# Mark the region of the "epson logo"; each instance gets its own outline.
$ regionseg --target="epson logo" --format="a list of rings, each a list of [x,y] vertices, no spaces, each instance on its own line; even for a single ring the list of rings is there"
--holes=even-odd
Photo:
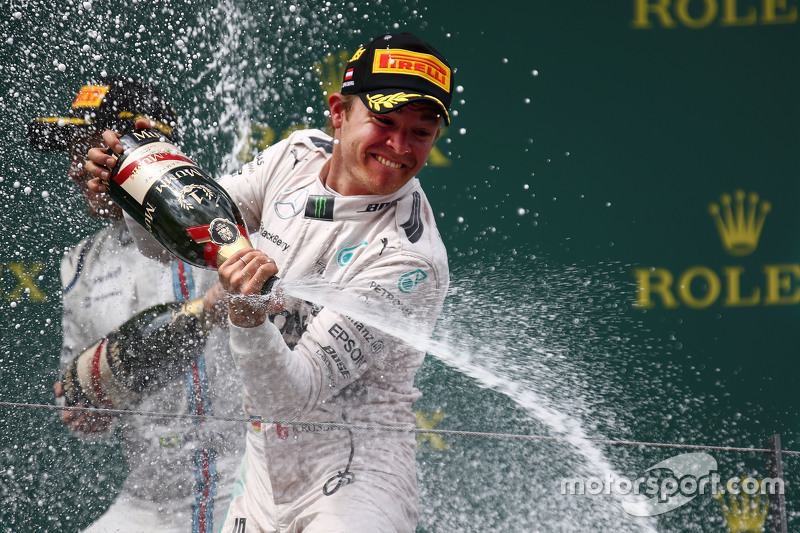
[[[339,324],[335,324],[329,329],[329,333],[335,340],[340,341],[345,352],[349,354],[351,360],[360,368],[366,363],[365,357],[362,352],[361,349],[356,346],[356,339],[350,337],[349,333]]]

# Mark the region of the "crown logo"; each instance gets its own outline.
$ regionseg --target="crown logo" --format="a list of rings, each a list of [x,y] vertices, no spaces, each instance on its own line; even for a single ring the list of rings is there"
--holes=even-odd
[[[769,506],[768,498],[762,499],[761,489],[762,481],[758,480],[756,493],[751,497],[748,493],[743,491],[738,495],[726,493],[725,491],[715,492],[713,496],[720,506],[723,517],[731,533],[763,533],[767,518]]]
[[[759,195],[753,191],[748,194],[741,190],[735,190],[733,198],[727,193],[721,195],[719,204],[715,202],[709,203],[709,212],[714,220],[724,248],[730,255],[743,256],[751,254],[757,247],[766,216],[772,208],[769,201],[763,200],[759,201]]]

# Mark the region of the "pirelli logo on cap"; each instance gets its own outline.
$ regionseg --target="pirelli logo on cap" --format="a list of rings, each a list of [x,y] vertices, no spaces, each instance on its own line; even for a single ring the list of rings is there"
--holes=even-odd
[[[450,87],[450,69],[434,56],[427,54],[400,49],[383,50],[379,49],[375,51],[372,73],[403,74],[421,77],[449,93]]]
[[[109,86],[101,85],[84,85],[79,92],[72,104],[72,108],[83,107],[99,107],[108,91]]]

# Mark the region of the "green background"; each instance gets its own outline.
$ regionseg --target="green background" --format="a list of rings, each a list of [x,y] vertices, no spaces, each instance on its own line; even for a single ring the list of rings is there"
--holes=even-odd
[[[180,112],[185,150],[214,175],[237,169],[253,151],[298,125],[324,126],[325,83],[339,75],[325,60],[345,56],[380,32],[408,30],[420,34],[448,57],[456,73],[452,124],[437,144],[438,156],[421,175],[449,252],[454,287],[417,384],[424,394],[417,407],[429,421],[437,410],[445,415],[436,428],[559,436],[569,441],[559,443],[475,437],[443,437],[448,447],[420,438],[421,531],[726,531],[720,507],[706,494],[661,517],[636,522],[609,496],[560,496],[561,478],[603,476],[602,463],[630,479],[683,450],[595,445],[582,437],[762,448],[770,435],[780,432],[785,449],[798,450],[797,304],[730,307],[721,298],[705,308],[666,308],[656,295],[653,309],[637,308],[636,268],[666,268],[677,278],[690,267],[742,267],[742,296],[766,289],[764,266],[800,264],[797,211],[800,133],[800,25],[797,1],[777,2],[783,20],[771,20],[763,1],[664,1],[672,28],[657,13],[636,13],[656,1],[410,2],[224,2],[178,0],[169,2],[7,2],[0,7],[0,105],[5,133],[0,151],[0,340],[0,401],[50,404],[60,344],[58,265],[62,251],[99,226],[85,217],[81,201],[66,179],[66,157],[29,151],[23,127],[33,117],[66,112],[80,85],[101,72],[139,76],[160,86]],[[69,436],[52,411],[0,407],[0,523],[3,531],[73,531],[91,522],[111,501],[126,472],[115,444],[82,445]],[[708,207],[736,189],[756,193],[771,204],[755,252],[733,257],[723,248]],[[713,451],[721,476],[766,475],[764,454]],[[800,480],[800,461],[786,457],[790,530],[797,527],[798,501],[791,488]],[[788,276],[781,288],[787,295],[797,291],[798,279]],[[708,287],[696,282],[691,293],[701,299]],[[633,24],[643,16],[650,28]]]

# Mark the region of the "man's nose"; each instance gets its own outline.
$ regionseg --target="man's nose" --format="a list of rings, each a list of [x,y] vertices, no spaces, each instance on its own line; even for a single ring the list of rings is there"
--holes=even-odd
[[[389,138],[387,143],[396,153],[403,154],[410,152],[410,146],[409,137],[407,133],[400,131],[398,131],[391,134]]]

